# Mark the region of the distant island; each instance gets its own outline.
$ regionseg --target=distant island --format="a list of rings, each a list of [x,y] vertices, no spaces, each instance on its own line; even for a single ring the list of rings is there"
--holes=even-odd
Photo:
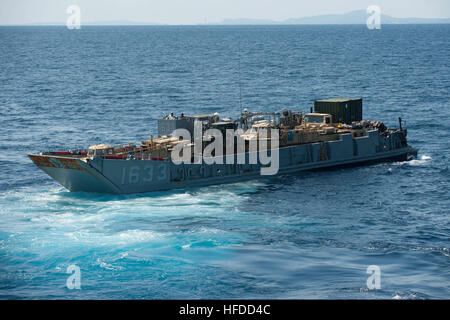
[[[220,22],[202,23],[198,25],[319,25],[336,24],[340,25],[349,24],[365,24],[370,15],[364,10],[358,10],[342,14],[335,14],[321,15],[297,18],[292,18],[280,21],[267,19],[252,19],[246,18],[230,19],[226,19]],[[383,14],[381,14],[381,24],[450,24],[450,18],[417,18],[413,17],[409,18],[398,18]],[[149,22],[138,22],[130,20],[118,20],[114,21],[82,21],[82,25],[89,26],[145,26],[156,25],[163,26],[168,24],[155,23]],[[61,25],[65,25],[65,22],[49,22],[47,23],[33,23],[25,24],[28,26]]]
[[[240,19],[228,19],[216,24],[221,25],[286,25],[309,24],[365,24],[369,15],[365,10],[357,10],[343,14],[336,14],[322,15],[298,18],[292,18],[285,20],[279,21],[264,19],[248,19],[244,18]],[[397,18],[387,15],[381,14],[381,24],[446,24],[450,23],[450,18]]]

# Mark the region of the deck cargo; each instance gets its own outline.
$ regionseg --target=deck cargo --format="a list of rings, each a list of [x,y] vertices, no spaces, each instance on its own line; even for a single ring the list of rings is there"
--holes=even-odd
[[[353,122],[362,120],[362,98],[331,98],[333,99],[317,100],[314,103],[314,112],[320,113],[331,114],[332,116],[333,123],[351,124]]]

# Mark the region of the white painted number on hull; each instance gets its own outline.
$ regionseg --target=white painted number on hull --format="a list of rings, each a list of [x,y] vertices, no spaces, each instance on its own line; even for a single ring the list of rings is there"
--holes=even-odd
[[[167,166],[161,164],[156,167],[152,166],[145,166],[141,168],[138,166],[124,167],[122,169],[121,185],[130,184],[149,183],[155,180],[162,181],[167,179],[167,170],[168,170]],[[156,168],[156,173],[154,172]]]
[[[145,166],[143,169],[143,181],[144,183],[148,183],[152,181],[153,179],[153,173],[154,167],[152,166]]]

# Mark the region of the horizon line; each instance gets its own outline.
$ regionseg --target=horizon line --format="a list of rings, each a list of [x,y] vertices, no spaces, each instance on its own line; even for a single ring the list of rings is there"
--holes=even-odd
[[[301,20],[319,19],[329,17],[343,17],[357,13],[365,12],[365,9],[357,9],[345,13],[323,14],[293,18],[288,18],[281,20],[276,20],[269,18],[247,18],[243,17],[237,18],[225,18],[220,21],[216,22],[179,23],[142,22],[130,20],[109,20],[91,21],[81,24],[85,26],[200,26],[212,26],[223,25],[227,26],[236,25],[286,25],[364,25],[366,22],[346,23],[344,22],[332,23],[320,21],[321,22],[301,22]],[[382,18],[388,19],[388,22],[384,22],[385,25],[408,24],[450,24],[450,17],[436,17],[432,18],[414,17],[406,17],[402,18],[391,16],[385,13],[381,13]],[[65,26],[66,22],[61,21],[59,22],[40,22],[0,24],[0,26]],[[412,22],[406,22],[409,20],[417,20]],[[393,21],[389,19],[398,20]]]
[[[238,26],[319,26],[360,25],[367,25],[364,23],[253,23],[240,23],[233,24],[215,23],[211,23],[203,24],[205,23],[189,24],[158,24],[152,23],[144,24],[146,23],[138,24],[110,24],[90,23],[81,24],[81,27],[85,26],[92,27],[112,27],[116,26],[129,27],[166,27],[189,26],[206,26],[204,27],[213,26],[227,27]],[[41,23],[37,24],[32,23],[28,24],[0,24],[0,27],[66,27],[66,24],[60,23]],[[384,23],[381,25],[443,25],[450,24],[450,20],[449,22],[433,22],[399,23]]]

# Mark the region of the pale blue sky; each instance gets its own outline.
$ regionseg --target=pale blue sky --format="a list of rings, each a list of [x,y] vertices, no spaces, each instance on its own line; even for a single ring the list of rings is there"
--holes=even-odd
[[[334,0],[192,0],[0,0],[0,24],[59,23],[64,24],[68,16],[65,9],[71,4],[76,4],[80,6],[82,23],[104,21],[122,21],[149,22],[165,24],[191,24],[220,22],[224,19],[245,18],[281,20],[300,17],[324,14],[344,13],[355,10],[364,9],[373,4],[380,6],[383,14],[387,14],[395,17],[450,18],[450,0],[348,0],[344,1]]]

